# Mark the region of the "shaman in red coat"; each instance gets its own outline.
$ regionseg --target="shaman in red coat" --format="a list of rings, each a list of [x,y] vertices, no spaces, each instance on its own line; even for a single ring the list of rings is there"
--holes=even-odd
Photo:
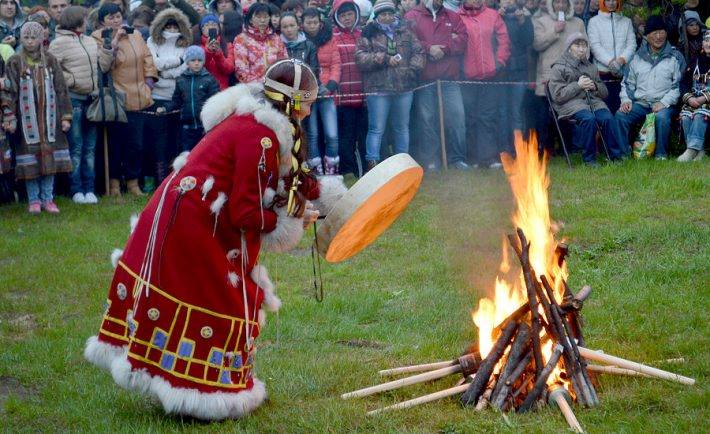
[[[284,207],[273,206],[274,197],[284,184],[279,182],[291,170],[293,138],[290,120],[264,99],[262,85],[239,85],[221,92],[206,102],[202,114],[203,123],[208,133],[189,155],[182,155],[175,161],[173,174],[163,182],[142,213],[117,264],[98,336],[89,338],[85,352],[86,359],[110,371],[115,381],[125,388],[138,390],[157,397],[166,411],[211,420],[240,417],[260,405],[266,396],[264,384],[254,377],[254,339],[258,337],[262,310],[276,311],[281,305],[264,267],[258,264],[260,249],[283,251],[295,246],[303,235],[303,218],[287,216]],[[318,185],[307,178],[301,181],[300,193],[310,201],[318,196]]]

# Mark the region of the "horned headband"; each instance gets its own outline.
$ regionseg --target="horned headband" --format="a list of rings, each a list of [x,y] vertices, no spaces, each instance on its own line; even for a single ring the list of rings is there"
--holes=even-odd
[[[297,59],[285,59],[277,62],[267,69],[264,80],[264,85],[279,92],[277,93],[265,89],[265,95],[276,101],[283,101],[285,95],[293,102],[295,110],[300,110],[300,105],[301,101],[311,99],[312,95],[311,90],[303,90],[299,89],[302,81],[303,74],[310,74],[314,80],[312,82],[317,82],[313,73],[303,62]],[[269,76],[272,69],[284,62],[291,62],[294,66],[294,80],[293,87],[270,78]]]

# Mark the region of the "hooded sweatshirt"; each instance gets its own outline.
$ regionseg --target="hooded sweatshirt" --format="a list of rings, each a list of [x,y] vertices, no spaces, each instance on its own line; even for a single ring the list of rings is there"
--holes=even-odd
[[[339,84],[339,92],[345,95],[340,95],[336,100],[337,105],[358,108],[363,106],[364,98],[362,94],[363,90],[362,77],[361,73],[356,64],[355,58],[356,44],[361,35],[361,31],[358,27],[359,15],[359,9],[353,0],[335,0],[331,13],[336,26],[333,30],[333,39],[339,51],[341,63],[341,80]],[[350,28],[345,28],[339,20],[337,14],[339,9],[346,4],[353,4],[356,13],[356,17],[354,26]]]
[[[180,76],[187,67],[182,58],[186,49],[190,45],[191,35],[189,20],[181,11],[175,8],[170,8],[162,11],[157,15],[150,27],[150,35],[147,45],[153,57],[155,65],[158,71],[159,78],[152,91],[153,100],[171,101],[174,91],[176,78]],[[177,33],[171,33],[164,31],[169,20],[176,21],[179,29]]]
[[[466,78],[477,80],[493,78],[508,62],[510,55],[510,42],[505,23],[498,12],[485,6],[478,10],[468,9],[464,6],[458,11],[468,33],[468,38],[464,58],[464,73]]]

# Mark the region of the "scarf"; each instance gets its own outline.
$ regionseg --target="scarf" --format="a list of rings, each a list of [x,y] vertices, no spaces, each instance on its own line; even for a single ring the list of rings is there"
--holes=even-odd
[[[395,20],[390,24],[386,25],[381,23],[377,20],[375,20],[375,23],[378,27],[390,40],[394,40],[396,30],[398,30],[400,26],[399,18],[395,17]]]
[[[297,38],[293,40],[288,40],[282,33],[280,36],[288,51],[289,50],[290,51],[297,47],[300,44],[305,41],[306,41],[306,37],[303,33],[299,32]]]
[[[44,106],[47,137],[47,141],[51,143],[56,141],[55,133],[57,120],[56,115],[56,95],[53,82],[53,75],[42,52],[39,50],[33,53],[23,52],[22,70],[19,85],[20,111],[23,135],[26,143],[31,144],[39,143],[41,139],[37,111],[38,107]],[[35,101],[34,89],[36,88],[39,101]],[[39,85],[35,85],[35,80],[44,82]]]

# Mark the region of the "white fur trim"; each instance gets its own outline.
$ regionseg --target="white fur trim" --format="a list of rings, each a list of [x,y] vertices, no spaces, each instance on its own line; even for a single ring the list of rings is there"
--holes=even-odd
[[[258,264],[253,267],[250,275],[252,279],[264,292],[263,308],[267,311],[272,312],[278,311],[283,304],[276,294],[275,290],[275,286],[268,276],[268,272],[265,266]]]
[[[238,275],[234,272],[228,272],[228,279],[231,285],[235,288],[237,287],[240,281],[240,279]]]
[[[221,420],[229,418],[235,419],[245,416],[261,405],[266,398],[266,392],[264,384],[256,378],[253,379],[253,388],[247,391],[228,393],[223,392],[205,393],[192,389],[174,387],[160,376],[152,376],[144,370],[133,370],[128,360],[124,357],[114,361],[111,368],[112,375],[117,384],[127,389],[149,394],[156,397],[161,403],[166,413],[191,416],[203,420]]]
[[[239,84],[221,91],[207,100],[204,105],[200,115],[205,131],[209,131],[233,114],[240,115],[252,114],[257,122],[272,130],[276,135],[280,145],[279,150],[282,156],[290,154],[293,144],[292,126],[289,120],[284,114],[273,108],[269,102],[263,98],[263,85],[256,83],[249,84]],[[289,156],[288,161],[291,161]]]
[[[184,167],[187,162],[189,155],[189,151],[185,151],[181,153],[174,159],[172,166],[174,171],[178,172]]]
[[[276,191],[271,188],[267,188],[263,196],[262,201],[262,207],[267,208],[271,207],[275,196],[276,196]]]
[[[267,317],[267,315],[264,309],[260,309],[258,313],[258,321],[260,328],[260,329],[264,329],[266,325]]]
[[[276,208],[277,220],[276,226],[274,230],[261,236],[262,245],[262,249],[269,252],[285,252],[296,247],[302,237],[304,232],[303,225],[303,219],[287,216],[286,206]]]
[[[202,201],[206,200],[207,195],[214,185],[215,181],[214,177],[210,174],[206,179],[201,189],[202,193]]]
[[[318,178],[319,192],[319,197],[312,202],[315,208],[319,211],[321,216],[326,216],[335,205],[348,190],[343,181],[343,177],[340,175],[331,175],[329,176],[322,176]]]
[[[118,265],[118,263],[122,256],[124,250],[120,249],[117,248],[112,251],[111,256],[111,262],[113,266],[114,270]]]
[[[132,214],[129,221],[130,227],[130,233],[131,235],[134,231],[138,223],[140,214],[139,214],[133,213],[135,214]]]
[[[237,258],[237,257],[240,253],[240,250],[235,248],[236,249],[232,249],[227,252],[226,256],[229,261],[231,261]]]
[[[92,336],[87,339],[84,351],[84,356],[86,360],[98,367],[110,371],[113,361],[125,355],[125,346],[116,346],[100,341],[97,336]]]
[[[222,207],[223,207],[227,200],[227,195],[223,192],[219,192],[217,197],[210,205],[210,209],[212,213],[218,215]]]

